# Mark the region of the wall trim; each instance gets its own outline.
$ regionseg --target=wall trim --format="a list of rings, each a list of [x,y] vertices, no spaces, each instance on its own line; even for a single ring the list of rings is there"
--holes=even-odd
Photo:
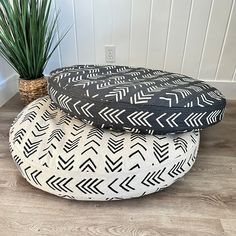
[[[15,95],[18,91],[18,86],[17,82],[19,77],[17,74],[13,74],[15,75],[12,75],[0,83],[0,107],[2,106]]]
[[[219,89],[226,98],[226,99],[231,100],[236,100],[236,81],[216,81],[204,80],[204,82],[205,82],[218,89]]]

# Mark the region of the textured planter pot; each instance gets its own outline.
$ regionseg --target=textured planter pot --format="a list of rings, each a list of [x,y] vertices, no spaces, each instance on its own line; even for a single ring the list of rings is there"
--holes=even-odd
[[[39,98],[47,95],[48,94],[47,89],[47,79],[46,77],[42,77],[34,80],[31,80],[19,79],[19,91],[21,98],[21,99],[24,103],[26,105]]]

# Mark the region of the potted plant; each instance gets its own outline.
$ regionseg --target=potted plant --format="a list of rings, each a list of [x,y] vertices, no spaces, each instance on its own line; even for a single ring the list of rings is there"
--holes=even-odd
[[[56,26],[58,18],[58,13],[53,17],[50,16],[50,12],[52,4],[52,0],[0,0],[0,54],[19,75],[19,89],[20,95],[24,103],[27,104],[36,99],[47,94],[47,80],[43,74],[46,65],[50,57],[66,34],[67,32],[55,43],[54,42],[56,31]]]

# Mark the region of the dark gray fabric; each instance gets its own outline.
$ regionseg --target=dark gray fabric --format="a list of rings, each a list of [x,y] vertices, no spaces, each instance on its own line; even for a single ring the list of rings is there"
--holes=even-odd
[[[201,129],[219,122],[223,117],[226,101],[222,94],[215,88],[203,82],[184,75],[157,70],[141,68],[134,68],[123,66],[106,66],[84,65],[78,65],[76,66],[62,68],[52,71],[48,83],[49,95],[58,107],[76,117],[95,126],[103,128],[111,128],[115,130],[123,130],[140,133],[160,134],[184,132]]]

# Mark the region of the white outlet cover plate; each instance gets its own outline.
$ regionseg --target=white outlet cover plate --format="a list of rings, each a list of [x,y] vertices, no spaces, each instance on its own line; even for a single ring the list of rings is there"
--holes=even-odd
[[[105,45],[105,58],[106,62],[110,63],[114,63],[116,60],[115,61],[116,57],[116,47],[113,45]]]

